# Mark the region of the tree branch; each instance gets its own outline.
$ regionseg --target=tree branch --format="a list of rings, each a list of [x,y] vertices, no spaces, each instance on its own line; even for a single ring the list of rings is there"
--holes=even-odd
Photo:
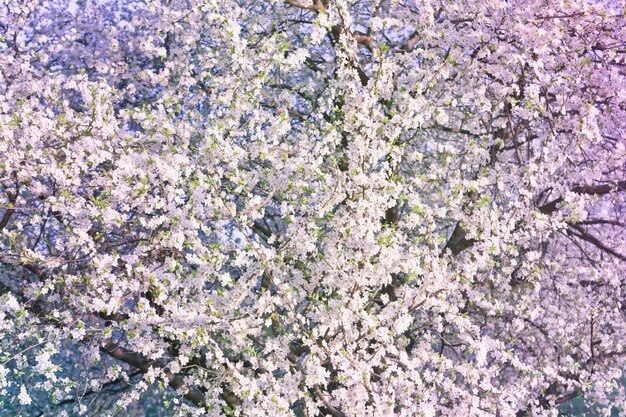
[[[153,367],[164,369],[165,365],[156,362],[148,359],[142,355],[120,346],[110,338],[100,344],[100,350],[106,353],[114,358],[134,367],[144,373],[149,371]],[[164,370],[164,375],[170,387],[176,390],[183,390],[187,389],[183,396],[198,406],[203,406],[205,399],[205,395],[198,389],[186,386],[183,376],[181,376]]]
[[[320,386],[315,386],[313,389],[315,395],[324,405],[328,410],[332,416],[337,417],[348,417],[347,415],[333,406],[328,399],[324,396],[319,387]]]
[[[304,4],[297,0],[285,0],[285,3],[293,7],[321,13],[325,12],[326,10],[321,0],[314,0],[313,4]]]

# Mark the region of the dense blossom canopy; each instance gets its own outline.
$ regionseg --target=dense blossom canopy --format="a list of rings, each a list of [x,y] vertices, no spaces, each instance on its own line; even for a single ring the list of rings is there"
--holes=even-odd
[[[626,407],[623,381],[626,346],[626,145],[626,9],[620,0],[4,0],[0,15],[0,416],[125,415],[141,409],[148,415],[346,417],[411,416],[556,416],[559,405],[577,398],[604,414]]]

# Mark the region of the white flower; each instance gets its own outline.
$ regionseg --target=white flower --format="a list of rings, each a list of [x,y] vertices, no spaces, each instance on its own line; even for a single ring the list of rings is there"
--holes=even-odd
[[[315,25],[312,30],[311,35],[311,43],[315,45],[320,44],[323,39],[326,35],[326,29],[321,27],[322,26]]]
[[[18,396],[18,399],[21,405],[29,405],[33,402],[29,395],[24,385],[23,384],[20,388],[20,392]]]
[[[0,388],[3,388],[8,386],[10,382],[6,378],[6,377],[8,374],[8,369],[2,365],[0,365]]]
[[[319,365],[315,365],[313,366],[309,366],[307,370],[306,378],[307,386],[312,387],[318,385],[324,385],[330,381],[330,373],[323,367]]]
[[[397,334],[400,334],[407,330],[411,324],[413,320],[413,318],[408,314],[404,314],[397,319],[394,324],[394,328]]]
[[[4,299],[2,305],[4,306],[4,310],[7,311],[12,312],[17,311],[20,307],[18,302],[14,296],[10,293],[8,293],[4,295],[3,296]]]

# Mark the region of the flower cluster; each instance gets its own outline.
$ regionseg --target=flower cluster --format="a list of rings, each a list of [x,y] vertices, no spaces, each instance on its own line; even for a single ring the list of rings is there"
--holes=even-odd
[[[328,0],[152,0],[4,1],[0,19],[0,415],[119,415],[120,410],[142,409],[156,416],[504,416],[554,416],[575,397],[603,415],[626,409],[624,379],[626,348],[626,223],[626,17],[621,1],[464,0],[460,1]]]

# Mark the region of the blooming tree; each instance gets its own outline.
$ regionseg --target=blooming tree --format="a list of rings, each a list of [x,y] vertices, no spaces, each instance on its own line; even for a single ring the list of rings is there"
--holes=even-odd
[[[626,222],[626,11],[621,0],[415,0],[3,0],[0,17],[0,398],[0,415],[125,415],[135,408],[149,415],[246,416],[556,416],[559,405],[577,397],[604,414],[626,406],[623,383],[626,342]]]

